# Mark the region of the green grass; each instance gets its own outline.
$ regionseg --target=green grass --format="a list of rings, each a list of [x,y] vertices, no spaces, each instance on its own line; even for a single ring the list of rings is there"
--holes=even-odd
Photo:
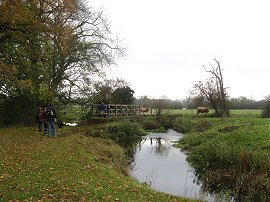
[[[245,117],[249,118],[254,117],[252,118],[257,118],[261,117],[262,110],[250,109],[246,109],[244,110],[230,110],[231,117],[241,117],[241,118]]]
[[[257,117],[257,118],[261,116],[262,110],[252,109],[238,109],[240,110],[233,109],[235,110],[230,110],[230,113],[231,117],[249,117],[249,118],[253,117]],[[165,114],[167,114],[178,115],[176,114],[183,115],[197,115],[197,113],[196,109],[185,109],[187,110],[179,109],[166,109],[162,112]],[[201,114],[200,114],[201,116],[206,117],[214,113],[213,109],[212,111],[211,109],[208,114],[209,115]]]
[[[36,201],[40,200],[47,201],[190,201],[188,200],[154,191],[147,186],[143,185],[126,175],[127,169],[123,148],[117,145],[111,140],[84,136],[85,131],[93,127],[84,126],[84,127],[65,128],[63,131],[58,131],[58,137],[55,139],[49,139],[36,132],[36,128],[26,127],[17,127],[0,129],[0,201]]]

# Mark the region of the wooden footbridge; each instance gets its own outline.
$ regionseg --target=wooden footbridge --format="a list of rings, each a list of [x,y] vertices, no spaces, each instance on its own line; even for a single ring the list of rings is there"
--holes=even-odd
[[[140,105],[130,105],[112,104],[105,104],[103,105],[103,109],[101,110],[100,104],[91,104],[90,109],[90,118],[93,119],[99,118],[103,119],[118,118],[129,118],[141,115],[141,109]]]

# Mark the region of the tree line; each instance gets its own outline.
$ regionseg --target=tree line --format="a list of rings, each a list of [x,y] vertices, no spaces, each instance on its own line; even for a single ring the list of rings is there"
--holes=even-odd
[[[205,106],[205,104],[202,99],[198,97],[193,99],[189,98],[184,99],[180,100],[173,100],[165,98],[156,99],[150,98],[146,96],[140,96],[139,98],[135,100],[135,103],[141,105],[146,106],[150,106],[154,108],[156,108],[158,104],[156,103],[161,102],[163,102],[165,107],[168,109],[184,109],[182,108],[191,109],[195,109],[199,106]],[[266,100],[262,100],[258,101],[241,96],[242,97],[234,98],[229,98],[228,100],[229,108],[232,109],[262,109],[264,105],[265,101]]]

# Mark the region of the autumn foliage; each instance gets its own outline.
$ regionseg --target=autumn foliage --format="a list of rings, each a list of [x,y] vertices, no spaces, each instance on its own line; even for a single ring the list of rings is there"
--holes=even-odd
[[[2,0],[0,6],[0,94],[11,97],[24,95],[26,91],[33,97],[36,103],[42,103],[50,101],[58,101],[64,98],[69,98],[84,95],[86,92],[91,90],[94,83],[94,78],[104,74],[104,67],[114,63],[115,56],[121,54],[122,50],[118,44],[118,40],[113,38],[109,28],[107,20],[103,16],[102,11],[94,10],[89,8],[83,0],[57,0],[53,1],[47,0]],[[44,100],[44,93],[51,96]]]

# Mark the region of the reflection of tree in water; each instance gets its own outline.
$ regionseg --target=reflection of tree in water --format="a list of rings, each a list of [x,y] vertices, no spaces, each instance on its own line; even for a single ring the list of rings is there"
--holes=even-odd
[[[120,146],[124,148],[126,157],[128,158],[130,162],[134,162],[134,156],[138,148],[140,151],[143,145],[146,141],[150,141],[150,144],[155,146],[153,148],[152,146],[151,152],[154,152],[154,154],[164,157],[165,156],[167,156],[170,150],[171,146],[168,141],[161,138],[157,138],[143,139],[139,138],[141,137],[138,137],[134,138],[128,138],[122,139],[118,142],[117,142]]]
[[[160,138],[150,138],[150,142],[152,146],[153,144],[153,139],[155,142],[155,147],[153,147],[155,155],[159,155],[163,157],[168,155],[170,151],[171,147],[171,146],[168,141],[163,139],[159,137]]]

